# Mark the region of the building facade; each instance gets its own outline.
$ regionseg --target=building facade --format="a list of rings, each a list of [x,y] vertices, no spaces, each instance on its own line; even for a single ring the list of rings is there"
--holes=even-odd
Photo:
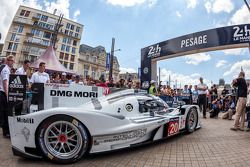
[[[129,81],[133,81],[133,83],[139,82],[138,73],[131,73],[125,72],[127,73],[120,73],[119,76],[120,79],[124,79],[126,81],[131,80]]]
[[[81,44],[80,47],[79,55],[78,70],[79,73],[84,76],[84,79],[88,74],[91,78],[95,79],[99,79],[100,76],[103,75],[108,79],[109,77],[109,72],[106,68],[106,53],[107,55],[105,48],[102,46],[93,47],[83,44]],[[117,59],[118,58],[114,56],[113,69],[113,77],[114,81],[117,81],[119,78],[119,63]]]
[[[2,56],[7,56],[11,54],[15,56],[16,67],[20,67],[23,62],[26,58],[32,62],[35,61],[38,57],[44,53],[47,47],[51,44],[51,40],[55,32],[55,27],[58,22],[59,16],[44,11],[31,8],[30,7],[20,6],[15,15],[5,40],[4,45]],[[56,55],[59,59],[59,60],[66,68],[77,72],[78,66],[79,51],[80,41],[83,30],[83,25],[67,19],[63,18],[60,27],[57,37],[55,48]]]

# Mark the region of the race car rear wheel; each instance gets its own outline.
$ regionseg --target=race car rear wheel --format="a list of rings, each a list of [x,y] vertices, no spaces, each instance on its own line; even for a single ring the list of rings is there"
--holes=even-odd
[[[198,121],[198,114],[197,109],[193,107],[194,108],[191,108],[188,112],[186,119],[186,129],[188,133],[192,133],[195,129],[197,125]]]
[[[50,160],[57,163],[72,163],[78,160],[86,153],[88,149],[89,141],[88,133],[85,126],[77,120],[71,117],[63,115],[57,115],[47,119],[43,122],[39,128],[38,133],[38,138],[37,142],[44,156]]]

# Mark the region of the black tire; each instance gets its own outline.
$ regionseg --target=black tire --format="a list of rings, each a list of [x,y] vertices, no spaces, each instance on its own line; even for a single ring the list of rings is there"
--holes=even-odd
[[[186,123],[185,125],[187,133],[193,133],[191,132],[195,131],[196,128],[198,123],[198,113],[196,108],[194,107],[193,107],[189,109],[186,119]]]
[[[39,147],[44,157],[53,162],[63,164],[73,163],[80,159],[84,154],[88,152],[89,144],[90,142],[88,132],[85,126],[79,121],[69,116],[63,115],[57,115],[50,117],[43,121],[39,127],[37,132],[36,139],[37,146]]]

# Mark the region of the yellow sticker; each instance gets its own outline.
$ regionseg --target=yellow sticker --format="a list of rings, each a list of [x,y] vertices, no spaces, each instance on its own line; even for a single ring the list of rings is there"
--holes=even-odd
[[[52,156],[49,152],[48,154],[48,158],[52,160],[54,157],[55,156]]]
[[[74,119],[73,119],[72,123],[77,126],[78,126],[78,121]]]

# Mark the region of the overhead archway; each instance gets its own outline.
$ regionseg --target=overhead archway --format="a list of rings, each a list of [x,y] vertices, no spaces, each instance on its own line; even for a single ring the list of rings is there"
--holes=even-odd
[[[249,47],[250,41],[250,24],[244,24],[238,25],[224,27],[202,31],[186,35],[168,40],[158,43],[152,45],[141,49],[141,84],[143,89],[147,89],[149,86],[149,84],[152,79],[157,80],[157,61],[165,59],[197,53],[212,51],[230,49],[234,48],[238,48]]]

